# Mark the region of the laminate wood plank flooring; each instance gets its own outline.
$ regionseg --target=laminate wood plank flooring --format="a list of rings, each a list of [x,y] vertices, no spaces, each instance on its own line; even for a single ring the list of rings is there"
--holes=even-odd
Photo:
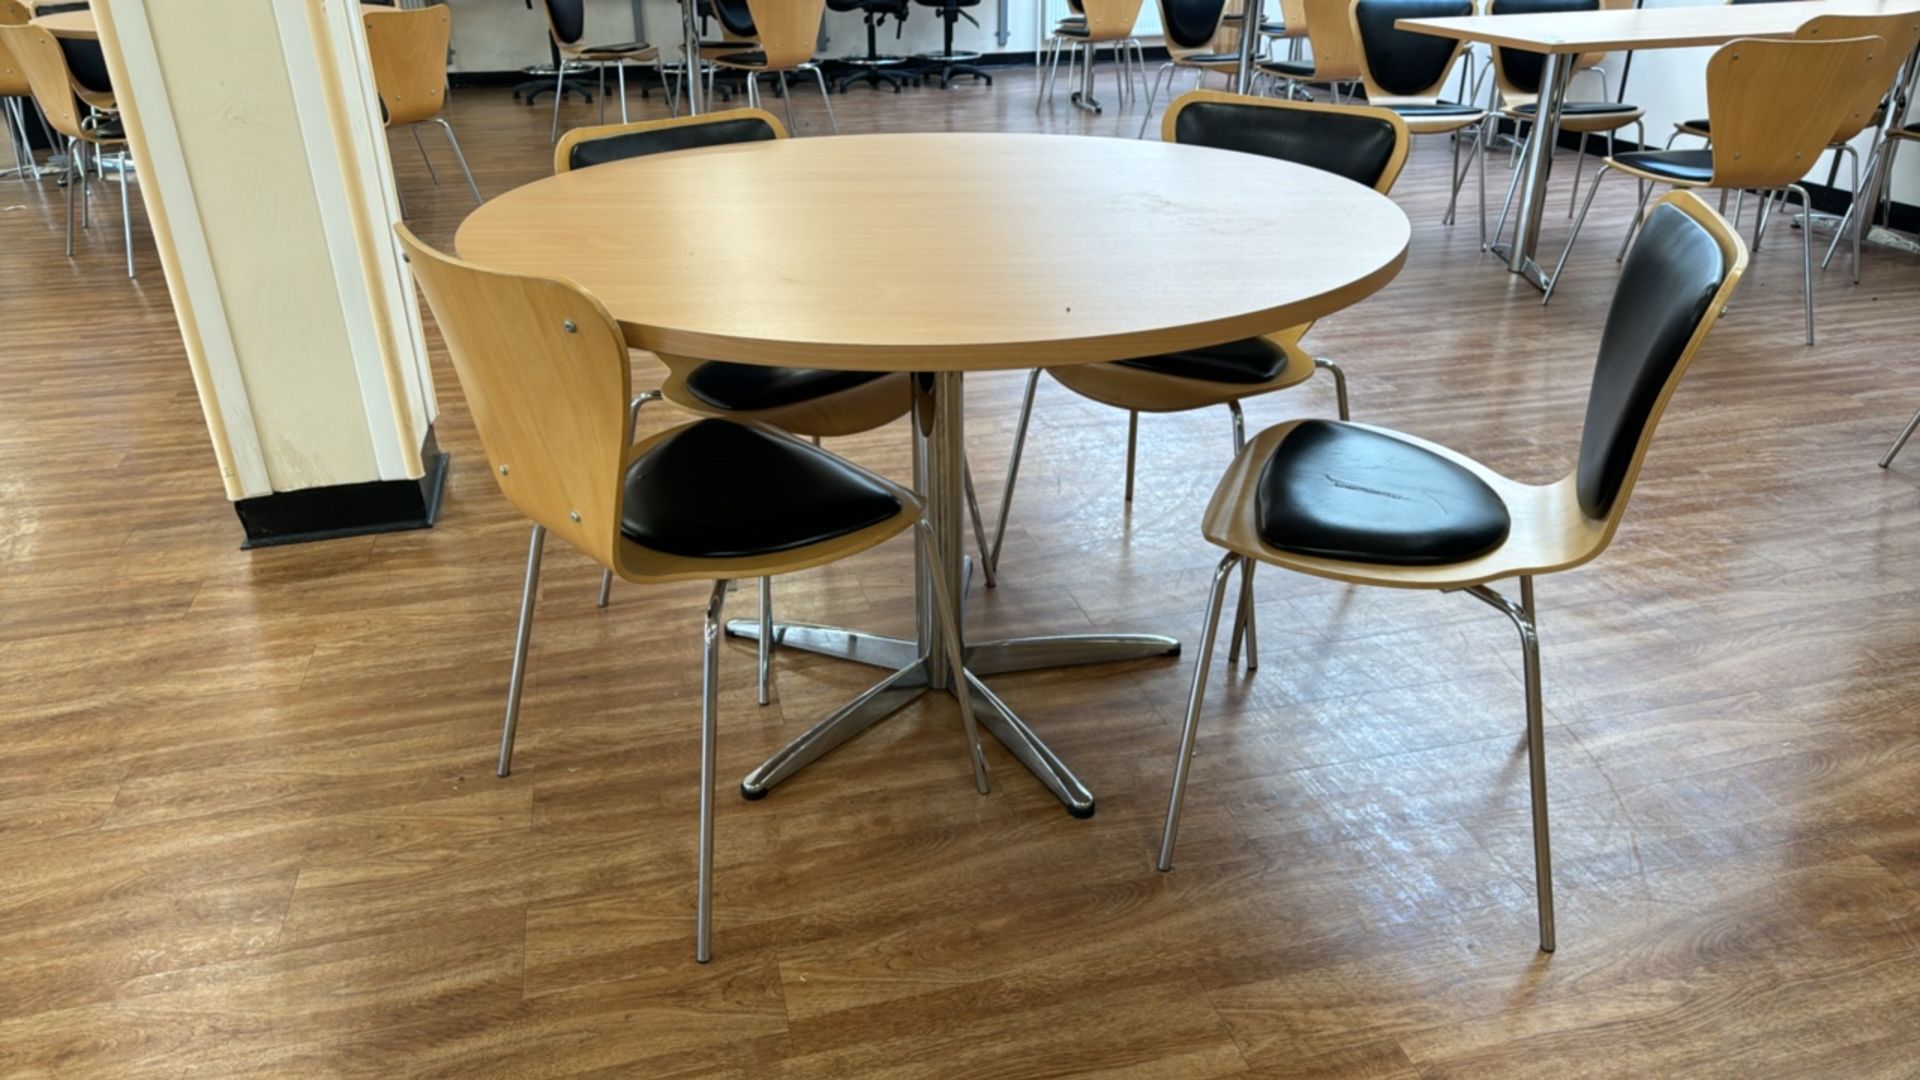
[[[59,189],[0,180],[0,821],[0,1075],[976,1077],[1920,1076],[1920,448],[1883,473],[1874,461],[1920,399],[1920,260],[1870,248],[1858,287],[1841,266],[1817,278],[1820,345],[1800,344],[1798,235],[1781,219],[1666,418],[1617,543],[1598,563],[1540,583],[1561,950],[1535,951],[1518,644],[1504,619],[1461,597],[1369,591],[1267,571],[1259,576],[1261,667],[1251,675],[1216,665],[1175,872],[1151,865],[1192,658],[994,680],[1100,796],[1096,818],[1073,821],[995,744],[991,797],[973,794],[947,704],[917,704],[755,804],[731,797],[738,776],[872,678],[868,669],[782,654],[772,706],[754,705],[752,649],[736,642],[723,657],[715,961],[692,963],[700,585],[620,589],[602,612],[592,565],[550,545],[514,776],[492,776],[526,530],[497,493],[431,323],[451,481],[436,529],[247,552],[220,486],[145,220],[136,207],[138,280],[125,279],[109,206],[63,257]],[[1632,186],[1608,183],[1551,308],[1480,252],[1472,210],[1442,227],[1448,146],[1420,139],[1395,194],[1415,225],[1407,270],[1379,295],[1318,325],[1309,342],[1350,371],[1354,416],[1443,441],[1524,479],[1549,480],[1570,466]],[[1142,419],[1138,497],[1121,501],[1126,418],[1043,380],[997,589],[973,588],[968,615],[979,634],[1134,628],[1196,638],[1213,552],[1196,524],[1231,447],[1225,410]],[[1007,68],[992,86],[836,95],[841,131],[1009,130],[1130,137],[1140,106],[1034,111],[1032,73]],[[905,633],[912,618],[906,542],[779,583],[781,614]],[[454,93],[449,110],[483,191],[494,195],[549,172],[548,112],[478,88]],[[969,449],[990,520],[998,504],[1023,375],[970,379]],[[942,250],[823,250],[804,268],[857,291],[877,275],[921,275],[936,306],[941,266],[977,257],[958,220]],[[416,230],[444,246],[472,203],[458,182],[431,183],[410,139],[392,151]],[[1329,381],[1248,402],[1253,427],[1333,411]],[[830,445],[896,478],[909,475],[907,434],[900,425]],[[1565,241],[1566,172],[1557,173],[1542,249]],[[798,94],[801,137],[825,130],[817,97]],[[916,192],[851,191],[848,198],[915,201]]]

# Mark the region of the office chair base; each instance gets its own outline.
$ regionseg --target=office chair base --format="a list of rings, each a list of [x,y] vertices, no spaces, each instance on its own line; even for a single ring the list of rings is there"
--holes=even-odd
[[[834,82],[834,92],[845,93],[848,87],[856,83],[865,82],[877,90],[883,83],[892,87],[895,93],[899,93],[905,85],[919,85],[920,78],[910,72],[889,70],[888,66],[857,64],[855,70],[842,76]]]
[[[941,90],[949,89],[954,79],[961,76],[970,76],[978,83],[993,84],[993,77],[979,66],[970,62],[979,59],[978,53],[953,53],[947,54],[933,53],[929,54],[919,54],[916,58],[928,62],[918,73],[918,77],[923,81],[933,78],[937,70]]]

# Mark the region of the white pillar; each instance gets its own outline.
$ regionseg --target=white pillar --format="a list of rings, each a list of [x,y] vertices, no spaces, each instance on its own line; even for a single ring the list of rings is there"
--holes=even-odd
[[[426,516],[437,497],[438,463],[431,447],[434,395],[413,287],[390,230],[399,212],[357,4],[349,0],[94,0],[101,43],[128,129],[131,150],[227,495],[236,502],[252,544],[426,523],[401,520],[410,484]]]

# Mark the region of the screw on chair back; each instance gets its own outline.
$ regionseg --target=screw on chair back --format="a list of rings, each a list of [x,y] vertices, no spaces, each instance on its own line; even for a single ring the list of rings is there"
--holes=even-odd
[[[74,79],[58,40],[43,27],[29,23],[22,25],[0,25],[0,46],[10,52],[26,79],[33,97],[49,124],[63,136],[90,142],[99,141],[95,133],[83,123],[76,95],[80,88]]]
[[[579,47],[585,35],[585,0],[543,0],[552,38],[563,55]]]
[[[445,106],[447,55],[451,26],[450,10],[444,3],[427,7],[363,13],[362,18],[374,80],[388,126],[418,122],[438,115]]]
[[[1211,44],[1220,30],[1227,8],[1225,0],[1157,0],[1165,43],[1170,55],[1176,57],[1211,51]]]
[[[627,346],[617,322],[597,299],[567,281],[498,272],[474,265],[429,248],[402,224],[395,230],[409,257],[412,271],[441,331],[496,483],[515,509],[608,568],[619,567],[623,477],[629,447],[628,404],[631,392]]]
[[[1920,45],[1920,11],[1892,15],[1820,15],[1801,25],[1794,35],[1796,40],[1831,40],[1879,36],[1886,44],[1869,67],[1858,73],[1857,98],[1829,143],[1843,143],[1851,140],[1873,123],[1880,106],[1897,79],[1902,68]]]
[[[1359,74],[1371,102],[1436,100],[1466,42],[1403,30],[1396,25],[1401,19],[1460,17],[1474,14],[1473,0],[1353,0],[1349,16],[1358,52]]]
[[[1086,19],[1086,41],[1097,42],[1125,40],[1133,35],[1143,0],[1082,0]]]
[[[572,129],[563,136],[555,148],[554,171],[559,173],[653,154],[713,146],[786,139],[789,131],[775,116],[761,109],[739,108],[715,113]]]
[[[1287,38],[1305,37],[1308,20],[1304,0],[1281,0],[1279,5],[1283,32],[1280,36]]]
[[[0,97],[24,97],[31,96],[31,86],[24,70],[14,58],[4,39],[0,39]]]
[[[1876,69],[1876,59],[1887,46],[1878,36],[1837,40],[1783,40],[1739,39],[1720,48],[1709,61],[1706,74],[1708,113],[1712,131],[1713,187],[1774,189],[1798,182],[1814,165],[1838,131],[1860,110],[1873,111],[1859,90],[1862,72]]]
[[[1303,0],[1303,9],[1314,72],[1313,78],[1318,81],[1345,82],[1363,78],[1361,46],[1355,32],[1349,9],[1352,0]]]
[[[1409,135],[1404,119],[1390,110],[1374,107],[1301,102],[1212,91],[1192,91],[1175,100],[1163,117],[1162,138],[1166,141],[1256,154],[1331,172],[1386,194],[1390,192],[1408,157]]]
[[[745,6],[750,14],[753,31],[766,58],[764,66],[770,70],[790,69],[813,60],[824,11],[824,0],[746,0]]]

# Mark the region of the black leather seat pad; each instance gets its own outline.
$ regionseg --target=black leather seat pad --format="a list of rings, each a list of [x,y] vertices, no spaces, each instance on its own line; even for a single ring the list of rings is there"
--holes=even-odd
[[[1648,173],[1680,180],[1703,183],[1711,180],[1713,173],[1711,149],[1690,149],[1644,152],[1632,152],[1615,155],[1619,163]]]
[[[1232,53],[1197,53],[1180,58],[1180,62],[1186,64],[1201,64],[1237,62],[1239,55]]]
[[[1468,116],[1480,113],[1484,110],[1474,106],[1443,102],[1435,103],[1414,103],[1388,104],[1384,106],[1404,117],[1435,117]]]
[[[644,52],[652,47],[647,43],[641,42],[627,42],[605,45],[594,45],[581,50],[583,55],[620,55]]]
[[[712,419],[696,422],[656,445],[631,465],[626,480],[622,533],[637,544],[669,554],[706,558],[753,556],[795,549],[850,534],[896,515],[902,507],[891,493],[827,451],[730,421]]]
[[[1710,121],[1706,118],[1699,118],[1680,122],[1675,126],[1701,132],[1710,132]]]
[[[726,362],[707,362],[689,372],[685,385],[692,395],[714,408],[732,411],[751,411],[796,404],[853,388],[883,377],[886,373],[776,367]]]
[[[1635,112],[1639,107],[1629,103],[1620,103],[1599,101],[1565,102],[1562,110],[1564,115],[1573,116],[1587,116]],[[1531,115],[1537,112],[1537,102],[1528,102],[1515,107],[1512,111],[1524,115]]]
[[[764,51],[758,49],[749,51],[727,52],[714,57],[714,62],[727,66],[757,67],[765,67],[768,60]]]
[[[1286,367],[1286,352],[1263,338],[1250,338],[1219,345],[1149,357],[1116,361],[1121,366],[1146,370],[1162,374],[1223,384],[1250,385],[1264,383],[1278,376]]]
[[[1258,526],[1263,539],[1277,549],[1300,554],[1375,564],[1402,565],[1442,565],[1466,561],[1496,548],[1507,539],[1511,524],[1508,510],[1497,494],[1472,472],[1428,450],[1386,434],[1334,421],[1311,420],[1300,423],[1281,441],[1263,469],[1257,489]]]
[[[1266,60],[1258,63],[1258,67],[1264,71],[1295,77],[1311,77],[1315,71],[1315,65],[1310,61]]]

